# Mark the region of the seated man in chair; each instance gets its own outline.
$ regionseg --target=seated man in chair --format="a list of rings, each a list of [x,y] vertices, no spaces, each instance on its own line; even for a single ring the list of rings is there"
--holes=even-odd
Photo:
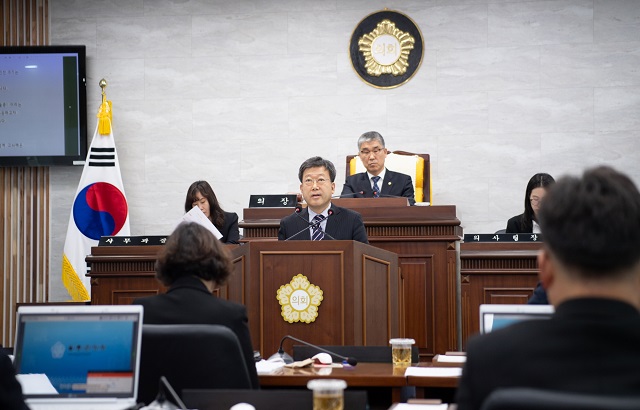
[[[354,197],[358,198],[369,197],[407,197],[411,206],[415,204],[414,189],[411,177],[408,175],[392,171],[385,168],[385,159],[388,153],[383,137],[378,132],[370,131],[361,135],[358,140],[358,144],[359,156],[367,171],[349,176],[346,179],[341,195],[341,197]]]
[[[582,177],[564,177],[551,187],[540,207],[539,220],[545,243],[538,256],[539,276],[550,301],[556,308],[552,318],[519,322],[485,335],[472,338],[467,342],[467,359],[457,393],[458,410],[480,409],[484,400],[497,388],[526,387],[562,392],[584,393],[619,397],[636,395],[640,393],[640,247],[640,192],[628,177],[608,167],[599,167],[585,172]]]

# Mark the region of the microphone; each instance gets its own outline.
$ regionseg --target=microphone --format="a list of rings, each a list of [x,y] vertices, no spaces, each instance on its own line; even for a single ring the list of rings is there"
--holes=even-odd
[[[283,359],[286,364],[294,362],[291,356],[284,352],[283,348],[283,344],[286,339],[290,339],[323,352],[327,353],[342,360],[344,364],[348,364],[351,366],[356,366],[358,362],[356,358],[343,356],[331,351],[321,347],[302,340],[297,338],[290,335],[285,335],[282,339],[279,346],[278,352],[271,356],[270,359],[279,357]]]
[[[334,214],[334,211],[330,209],[328,211],[328,216],[323,220],[317,221],[313,223],[310,222],[300,215],[302,208],[301,206],[296,206],[294,213],[301,219],[307,223],[308,227],[305,228],[297,232],[293,235],[285,239],[285,242],[295,237],[304,232],[310,228],[313,228],[317,226]],[[330,239],[335,240],[336,239],[329,234],[325,231],[324,232],[325,236],[329,237]]]

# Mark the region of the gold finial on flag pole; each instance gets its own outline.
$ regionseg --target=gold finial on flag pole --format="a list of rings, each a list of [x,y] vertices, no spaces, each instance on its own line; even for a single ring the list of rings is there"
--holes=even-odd
[[[97,116],[99,120],[98,125],[98,130],[99,134],[104,135],[110,134],[111,130],[112,108],[112,102],[106,99],[106,94],[105,89],[107,86],[107,82],[104,78],[99,81],[99,85],[101,89],[102,101]]]

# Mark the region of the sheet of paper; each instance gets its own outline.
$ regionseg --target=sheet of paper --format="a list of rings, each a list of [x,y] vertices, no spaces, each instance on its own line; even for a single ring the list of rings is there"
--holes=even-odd
[[[284,367],[284,361],[268,361],[263,359],[255,364],[258,375],[271,374],[276,372]]]
[[[16,377],[22,388],[24,394],[58,394],[57,390],[53,386],[45,374],[17,374]]]
[[[438,355],[437,361],[439,362],[446,363],[465,363],[466,361],[466,356],[458,355],[454,356],[448,355]]]
[[[219,231],[213,224],[204,214],[198,206],[194,207],[181,218],[176,226],[180,223],[185,222],[194,222],[199,224],[203,226],[213,233],[216,238],[218,239],[222,238],[222,234]]]
[[[398,403],[392,410],[447,410],[449,405],[445,403],[441,404],[418,404]]]
[[[409,367],[405,372],[405,376],[432,377],[460,377],[462,373],[462,368],[456,367]]]

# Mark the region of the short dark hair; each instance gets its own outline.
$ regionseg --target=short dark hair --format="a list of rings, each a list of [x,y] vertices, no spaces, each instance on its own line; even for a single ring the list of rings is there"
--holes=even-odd
[[[608,166],[601,166],[585,171],[582,177],[563,177],[550,189],[542,202],[538,214],[544,240],[551,253],[564,265],[575,270],[583,277],[595,279],[609,277],[626,272],[640,262],[640,193],[630,178]]]
[[[326,168],[330,175],[331,182],[335,182],[336,174],[336,170],[334,165],[331,161],[321,158],[323,157],[315,156],[317,157],[312,157],[304,161],[301,165],[299,169],[299,179],[301,183],[302,181],[304,171],[310,168],[321,167]]]
[[[193,203],[197,201],[196,198],[197,193],[199,193],[208,200],[210,211],[210,220],[219,230],[223,228],[224,224],[224,213],[211,186],[207,181],[199,180],[192,183],[188,189],[185,201],[185,212],[189,212],[193,207]]]
[[[530,201],[531,192],[536,188],[543,188],[548,189],[551,185],[555,183],[555,179],[550,175],[546,173],[537,173],[531,177],[527,185],[524,200],[524,212],[522,215],[522,220],[523,232],[532,232],[533,226],[533,220],[537,220]]]
[[[223,244],[206,228],[196,223],[190,222],[180,223],[169,237],[164,247],[160,250],[155,264],[156,276],[164,285],[169,286],[178,278],[188,276],[193,276],[207,280],[213,280],[216,284],[221,285],[225,283],[232,271],[232,266],[230,258]]]
[[[385,147],[385,143],[384,139],[381,134],[375,131],[371,131],[363,133],[360,137],[359,137],[357,142],[358,150],[359,152],[361,144],[368,141],[372,141],[376,140],[380,142],[383,148]]]

